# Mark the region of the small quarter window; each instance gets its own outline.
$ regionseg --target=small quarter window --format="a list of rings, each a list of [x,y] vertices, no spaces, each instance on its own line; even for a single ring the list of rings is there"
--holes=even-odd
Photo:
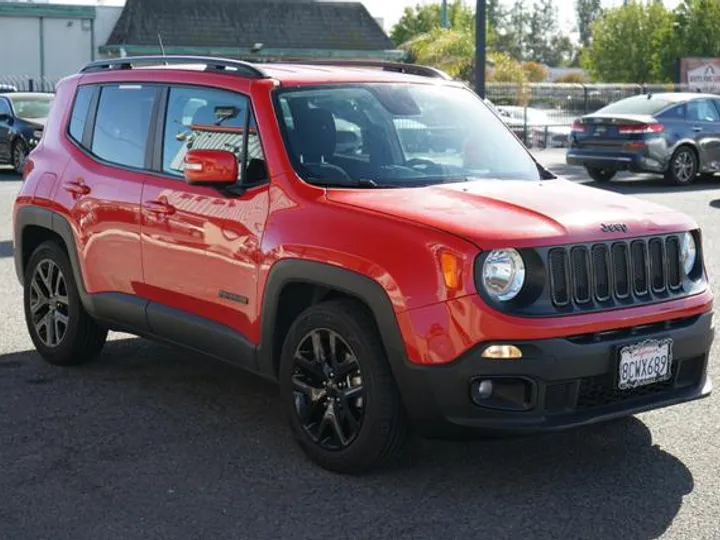
[[[78,143],[82,143],[84,132],[88,117],[88,114],[94,90],[93,87],[83,86],[78,89],[73,106],[70,122],[69,131],[70,136]]]

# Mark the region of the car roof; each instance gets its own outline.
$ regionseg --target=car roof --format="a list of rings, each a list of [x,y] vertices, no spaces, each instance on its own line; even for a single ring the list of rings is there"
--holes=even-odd
[[[697,99],[720,98],[720,96],[715,94],[694,92],[664,92],[654,93],[641,94],[634,96],[629,96],[634,98],[659,99],[675,103]]]
[[[128,68],[138,73],[158,70],[180,72],[184,71],[221,73],[257,79],[271,79],[284,86],[311,85],[357,82],[378,82],[447,83],[458,85],[464,84],[456,81],[443,72],[432,67],[401,63],[370,60],[349,60],[345,59],[325,60],[262,62],[252,63],[225,58],[172,56],[151,56],[149,57],[129,57],[99,60],[85,66],[79,73],[127,73]]]
[[[0,96],[4,96],[9,98],[13,100],[22,99],[30,99],[39,97],[43,97],[54,98],[54,94],[50,93],[28,92],[16,92],[4,93],[0,92]]]

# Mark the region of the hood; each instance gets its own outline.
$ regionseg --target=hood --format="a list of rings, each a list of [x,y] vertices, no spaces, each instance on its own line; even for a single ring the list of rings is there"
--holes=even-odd
[[[417,188],[365,190],[328,190],[327,198],[333,202],[378,212],[440,229],[469,240],[482,249],[505,247],[526,247],[578,242],[602,241],[653,234],[669,233],[695,228],[696,224],[686,215],[657,204],[636,198],[582,185],[562,179],[539,181],[482,180]],[[603,225],[624,224],[627,231],[603,232]]]

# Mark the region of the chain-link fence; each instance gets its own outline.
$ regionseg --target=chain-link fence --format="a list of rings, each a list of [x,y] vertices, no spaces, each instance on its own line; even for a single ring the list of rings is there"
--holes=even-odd
[[[697,89],[688,85],[674,84],[652,85],[626,84],[576,84],[542,83],[521,84],[489,83],[486,87],[486,96],[495,106],[503,119],[529,147],[559,147],[566,146],[572,123],[576,118],[596,111],[615,101],[635,95],[650,93],[673,92],[696,92]],[[720,86],[712,92],[720,94]]]
[[[5,92],[47,92],[54,93],[56,85],[59,79],[46,78],[26,76],[12,76],[0,74],[0,93]]]

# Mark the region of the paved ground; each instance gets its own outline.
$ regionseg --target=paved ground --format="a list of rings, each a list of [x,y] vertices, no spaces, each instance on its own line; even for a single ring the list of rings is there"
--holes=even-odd
[[[11,174],[0,173],[0,349],[0,537],[10,539],[172,539],[401,538],[459,539],[482,538],[642,539],[657,538],[712,540],[720,539],[720,391],[708,400],[639,416],[620,423],[549,436],[482,443],[414,442],[406,467],[366,478],[341,478],[320,470],[306,461],[290,439],[272,386],[244,373],[188,353],[120,335],[113,336],[102,361],[93,366],[68,370],[48,368],[33,351],[22,320],[21,291],[13,272],[10,221],[11,201],[20,184]],[[611,188],[674,206],[695,216],[704,228],[708,266],[720,295],[720,185],[707,182],[681,191],[658,182],[629,180]],[[581,182],[582,172],[562,166],[562,152],[546,151],[537,155],[553,169]],[[720,360],[715,349],[714,380],[720,381]]]

